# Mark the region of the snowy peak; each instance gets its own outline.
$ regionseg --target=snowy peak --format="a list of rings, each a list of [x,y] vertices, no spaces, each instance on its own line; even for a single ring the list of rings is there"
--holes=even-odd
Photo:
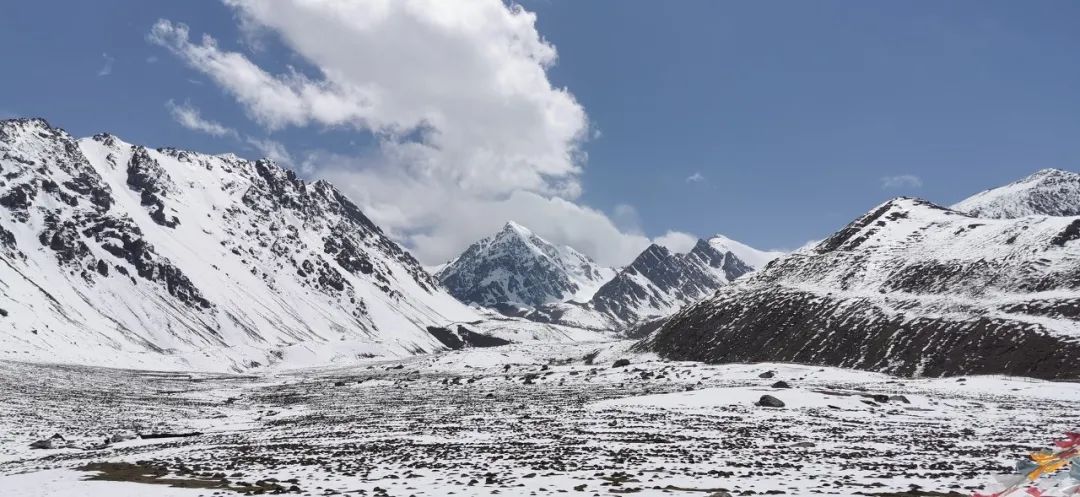
[[[958,218],[970,218],[965,214],[945,208],[921,199],[906,197],[897,197],[879,205],[818,244],[814,250],[820,253],[830,252],[836,250],[853,250],[868,242],[875,241],[889,243],[891,237],[895,237],[921,226],[925,223],[937,223],[946,222]]]
[[[239,368],[289,359],[292,353],[302,353],[320,362],[355,359],[359,354],[405,354],[444,348],[426,329],[479,316],[441,289],[412,256],[392,241],[337,189],[325,181],[309,183],[268,160],[249,161],[230,155],[214,156],[169,148],[153,149],[127,143],[108,133],[78,140],[38,118],[0,121],[0,310],[0,359],[47,358],[52,361],[152,367]]]
[[[981,192],[954,205],[953,209],[978,217],[993,218],[1015,218],[1034,215],[1063,216],[1071,216],[1080,215],[1080,174],[1074,172],[1057,169],[1043,169],[1027,177],[1004,186]]]
[[[599,290],[590,303],[598,311],[607,316],[609,320],[624,326],[667,315],[687,304],[701,299],[753,269],[730,251],[721,253],[709,243],[699,239],[689,253],[676,254],[661,246],[654,244],[646,248],[633,262]]]
[[[499,232],[470,246],[457,258],[450,262],[437,273],[436,277],[450,293],[465,302],[488,306],[511,304],[533,307],[568,300],[587,301],[599,287],[614,275],[614,270],[599,265],[586,256],[569,247],[551,244],[525,227],[509,220]]]
[[[708,244],[721,253],[731,252],[739,259],[755,269],[763,269],[768,263],[785,254],[781,251],[767,251],[759,250],[737,241],[731,239],[721,234],[716,234],[708,239]]]

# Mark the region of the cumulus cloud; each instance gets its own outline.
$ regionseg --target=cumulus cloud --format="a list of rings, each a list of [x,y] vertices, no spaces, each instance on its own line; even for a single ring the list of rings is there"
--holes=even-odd
[[[675,231],[670,231],[655,239],[656,244],[663,246],[676,253],[685,253],[690,251],[698,241],[698,237],[687,233]]]
[[[696,183],[704,181],[707,178],[699,172],[695,172],[686,178],[686,182],[691,183]]]
[[[643,235],[622,228],[601,212],[575,202],[582,190],[580,175],[585,158],[582,145],[592,131],[584,109],[567,89],[553,86],[546,70],[557,61],[557,51],[536,30],[534,13],[498,0],[447,2],[439,0],[365,0],[346,2],[326,0],[223,0],[235,11],[250,46],[250,33],[277,37],[315,72],[290,68],[277,74],[265,70],[242,53],[223,49],[212,36],[192,37],[189,27],[162,19],[153,26],[148,40],[166,48],[235,98],[249,117],[270,131],[292,126],[338,127],[374,134],[378,148],[345,156],[317,152],[303,159],[299,166],[340,185],[381,225],[429,263],[447,260],[477,238],[497,229],[509,217],[554,242],[569,244],[604,263],[625,263],[649,242]]]
[[[219,137],[229,136],[234,138],[238,137],[238,133],[233,129],[216,122],[202,118],[200,114],[199,110],[187,103],[178,104],[172,100],[168,100],[165,105],[173,119],[182,126],[188,129],[205,133]]]
[[[917,176],[909,174],[902,174],[904,175],[888,176],[880,178],[882,189],[888,189],[918,188],[923,185],[921,178]]]

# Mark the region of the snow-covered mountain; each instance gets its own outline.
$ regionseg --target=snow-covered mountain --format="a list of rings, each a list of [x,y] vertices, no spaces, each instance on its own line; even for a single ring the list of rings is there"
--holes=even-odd
[[[681,311],[637,346],[670,358],[722,362],[785,361],[870,369],[905,375],[928,375],[1005,373],[1050,378],[1080,378],[1080,217],[1029,216],[1010,219],[978,218],[916,199],[900,198],[883,203],[814,247],[779,258],[757,273],[721,289],[716,295]],[[1026,202],[1031,197],[1025,189],[1015,189],[1016,196],[998,195],[997,206],[1026,205],[1024,214],[1057,213],[1060,206]]]
[[[967,213],[977,217],[994,218],[1014,218],[1033,215],[1072,216],[1080,215],[1080,174],[1057,169],[1043,169],[1027,177],[1004,186],[984,191],[968,198],[952,206],[954,210]]]
[[[712,243],[700,239],[693,248],[685,254],[673,253],[661,246],[654,244],[645,249],[634,261],[598,290],[591,300],[585,303],[570,302],[544,306],[527,315],[528,319],[596,329],[626,329],[631,326],[672,314],[681,307],[709,296],[715,291],[754,269],[731,251],[721,252]],[[748,253],[758,252],[752,248],[739,244]]]
[[[614,276],[615,270],[597,264],[589,258],[568,246],[556,246],[511,220],[500,231],[469,246],[460,256],[444,265],[435,276],[449,292],[462,301],[491,307],[503,304],[511,304],[530,307],[569,300],[586,301],[606,282]]]
[[[410,254],[400,248],[327,181],[306,182],[268,160],[249,161],[230,155],[213,156],[168,148],[153,150],[105,134],[79,140],[39,119],[0,120],[0,358],[156,367],[237,368],[288,360],[322,362],[373,354],[396,355],[444,349],[427,327],[479,320],[479,314],[444,291]]]
[[[708,243],[713,249],[722,254],[730,252],[740,260],[754,269],[759,270],[763,268],[771,261],[785,254],[783,251],[763,251],[729,238],[721,234],[717,234],[708,239]]]

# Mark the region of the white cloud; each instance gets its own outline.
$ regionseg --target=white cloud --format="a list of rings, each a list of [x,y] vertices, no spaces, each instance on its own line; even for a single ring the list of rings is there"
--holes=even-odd
[[[115,59],[107,53],[103,53],[102,57],[104,61],[102,66],[97,72],[97,77],[102,77],[110,75],[112,72]]]
[[[920,188],[923,184],[921,179],[917,176],[909,174],[902,174],[904,175],[888,176],[880,178],[882,189]]]
[[[704,181],[707,178],[699,172],[695,172],[686,178],[686,182],[691,183],[695,183]]]
[[[653,241],[657,244],[663,246],[675,253],[685,253],[690,251],[698,241],[698,237],[684,232],[673,231],[669,231]]]
[[[165,105],[173,119],[182,126],[188,129],[205,133],[219,137],[229,136],[235,138],[239,136],[237,132],[233,129],[216,122],[202,118],[198,109],[186,103],[180,104],[175,103],[173,100],[168,100]]]
[[[642,232],[640,217],[635,207],[628,204],[622,203],[616,205],[613,209],[611,218],[614,223],[621,231],[637,234]]]
[[[291,68],[281,74],[271,74],[240,53],[223,49],[209,36],[193,39],[187,26],[161,19],[152,29],[148,39],[168,49],[235,98],[250,118],[270,130],[293,126],[345,127],[376,135],[378,149],[347,157],[318,152],[302,159],[300,167],[332,180],[346,190],[376,222],[407,244],[425,263],[440,262],[454,255],[477,238],[496,230],[508,218],[522,223],[551,241],[569,244],[605,263],[625,263],[649,242],[645,237],[614,222],[600,211],[573,202],[581,193],[582,142],[592,133],[585,111],[568,90],[551,85],[546,71],[557,59],[556,49],[536,31],[534,14],[499,0],[448,2],[440,0],[364,0],[349,2],[326,0],[223,0],[236,11],[246,38],[274,35],[318,73],[304,74]]]
[[[245,141],[259,152],[264,157],[289,167],[293,167],[295,163],[292,156],[282,143],[266,138],[261,139],[252,137],[246,137]]]

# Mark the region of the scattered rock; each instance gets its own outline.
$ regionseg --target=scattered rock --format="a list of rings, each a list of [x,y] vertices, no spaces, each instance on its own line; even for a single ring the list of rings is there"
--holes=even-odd
[[[755,405],[763,407],[769,407],[780,408],[785,406],[785,403],[779,399],[773,396],[769,395],[762,395],[759,400]]]
[[[896,401],[904,403],[909,404],[911,403],[909,399],[905,396],[903,395],[891,395],[893,396],[889,396],[889,400],[892,401]]]
[[[138,435],[133,432],[128,431],[124,432],[121,432],[114,434],[108,438],[108,443],[116,443],[121,442],[138,438]]]
[[[771,371],[767,371],[760,374],[759,373],[759,378],[768,379],[772,378],[775,376],[775,372]]]
[[[30,444],[30,448],[35,449],[53,449],[58,448],[64,445],[66,441],[60,434],[54,434],[51,438],[36,441]]]
[[[771,385],[772,388],[779,389],[787,389],[792,387],[786,382],[781,380],[776,382]]]
[[[630,365],[631,364],[629,360],[624,358],[623,359],[619,359],[614,362],[612,366],[614,368],[625,367]]]

